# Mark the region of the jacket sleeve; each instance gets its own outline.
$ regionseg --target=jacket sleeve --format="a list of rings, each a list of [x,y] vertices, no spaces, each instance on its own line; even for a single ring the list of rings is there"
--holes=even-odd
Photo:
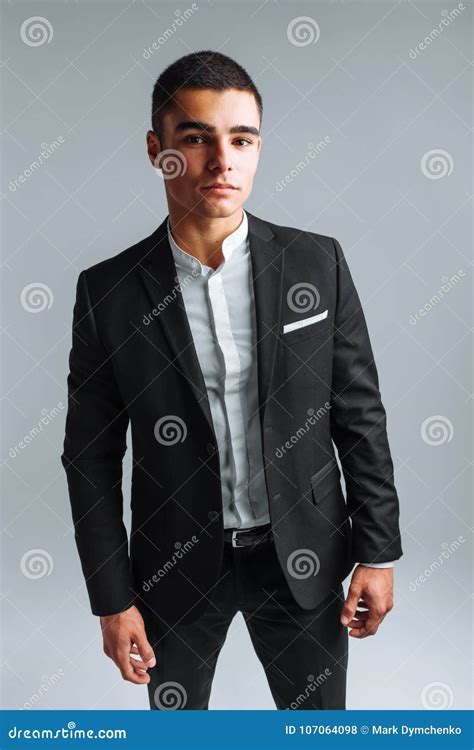
[[[402,556],[399,522],[399,502],[394,483],[393,467],[386,429],[386,413],[381,400],[378,376],[363,310],[342,249],[338,241],[334,239],[337,280],[337,298],[334,334],[334,352],[331,403],[331,434],[337,448],[345,480],[348,512],[351,518],[353,559],[376,563],[393,561]]]
[[[93,615],[110,615],[126,609],[134,603],[129,564],[127,532],[123,522],[122,460],[126,450],[126,434],[129,418],[118,389],[110,359],[99,338],[87,287],[86,271],[82,271],[78,277],[73,319],[72,346],[69,357],[68,400],[64,446],[61,460],[66,473],[77,546]]]

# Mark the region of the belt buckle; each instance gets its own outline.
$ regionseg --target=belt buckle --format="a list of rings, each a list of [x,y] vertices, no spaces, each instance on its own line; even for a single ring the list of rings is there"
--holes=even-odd
[[[232,546],[238,548],[244,547],[246,545],[242,544],[238,544],[237,541],[238,541],[236,536],[239,532],[239,530],[233,530],[232,533]]]

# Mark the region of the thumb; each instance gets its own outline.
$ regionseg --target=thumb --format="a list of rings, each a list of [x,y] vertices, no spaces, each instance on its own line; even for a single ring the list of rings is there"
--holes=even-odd
[[[343,625],[347,625],[353,618],[356,612],[360,596],[360,589],[352,585],[349,589],[348,595],[346,600],[342,611],[340,620]]]
[[[135,640],[141,659],[150,667],[154,667],[156,664],[156,660],[154,652],[147,638],[144,630],[139,634],[137,634]]]

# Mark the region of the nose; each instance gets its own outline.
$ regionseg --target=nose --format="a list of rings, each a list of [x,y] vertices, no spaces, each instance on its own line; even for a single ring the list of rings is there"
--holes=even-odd
[[[208,164],[209,171],[218,171],[223,172],[232,169],[232,165],[230,147],[223,139],[216,139],[211,150],[211,155]]]

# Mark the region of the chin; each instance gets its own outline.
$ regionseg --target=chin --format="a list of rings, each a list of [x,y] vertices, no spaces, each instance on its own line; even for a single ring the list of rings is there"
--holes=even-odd
[[[242,203],[230,203],[219,205],[210,205],[207,201],[200,204],[197,210],[200,214],[210,218],[225,218],[232,215],[241,207]]]

